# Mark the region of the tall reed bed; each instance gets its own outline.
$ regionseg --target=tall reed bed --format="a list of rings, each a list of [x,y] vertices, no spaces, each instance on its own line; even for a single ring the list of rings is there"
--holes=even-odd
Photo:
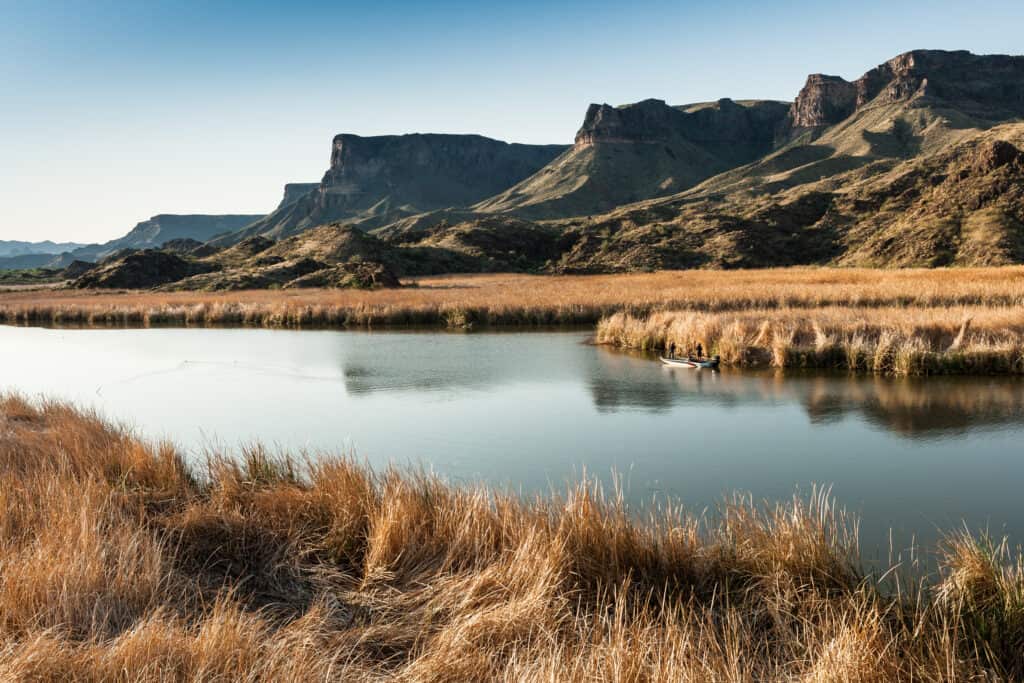
[[[941,574],[930,584],[895,568],[882,579],[865,573],[858,564],[855,525],[822,494],[778,506],[756,506],[742,499],[727,501],[715,517],[693,517],[671,506],[638,520],[618,498],[584,482],[563,496],[526,501],[491,489],[450,487],[433,477],[396,471],[373,472],[347,459],[280,458],[254,446],[235,459],[212,455],[201,470],[190,469],[172,444],[149,444],[91,414],[57,403],[34,403],[11,395],[0,400],[0,674],[3,680],[112,681],[375,681],[712,681],[783,680],[806,681],[992,680],[1024,676],[1024,577],[1005,545],[960,535],[948,539],[939,558]]]
[[[42,290],[0,292],[0,322],[15,324],[154,325],[245,325],[271,327],[328,327],[402,325],[446,326],[591,324],[618,311],[640,316],[659,311],[680,310],[709,313],[767,309],[844,307],[859,308],[914,308],[978,306],[1007,307],[1024,306],[1024,267],[976,269],[890,271],[814,268],[744,271],[672,271],[621,275],[538,276],[506,274],[423,278],[409,282],[415,286],[389,290],[291,290],[220,292],[194,292]]]
[[[653,313],[642,317],[618,312],[598,323],[597,342],[642,350],[664,350],[673,345],[683,353],[699,344],[710,353],[720,355],[723,364],[744,367],[758,367],[836,369],[896,375],[965,374],[1024,374],[1024,309],[987,307],[935,308],[865,308],[829,307],[813,309],[779,309],[718,313],[705,313],[681,311]]]

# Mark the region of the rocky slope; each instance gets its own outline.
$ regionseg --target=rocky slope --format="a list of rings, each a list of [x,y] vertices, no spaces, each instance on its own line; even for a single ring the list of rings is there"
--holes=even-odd
[[[72,282],[74,288],[99,288],[138,289],[149,288],[163,284],[178,281],[195,274],[211,270],[212,266],[184,258],[169,252],[157,250],[140,250],[113,257],[87,270]]]
[[[1015,150],[1024,145],[1024,57],[977,56],[962,52],[916,51],[896,57],[849,84],[836,77],[811,76],[779,129],[778,149],[756,161],[718,175],[674,196],[621,207],[601,216],[561,223],[570,246],[553,269],[564,271],[606,271],[679,267],[751,267],[815,264],[894,266],[988,265],[1024,262],[1020,188],[1024,185]]]
[[[845,182],[830,178],[763,195],[691,195],[635,205],[566,227],[565,238],[572,245],[551,269],[563,272],[606,272],[656,268],[733,267],[760,267],[817,264],[902,267],[1005,265],[1024,261],[1024,123],[1010,123],[977,133],[943,150],[898,162],[888,169],[868,174],[863,168],[843,174]]]
[[[771,151],[778,127],[789,112],[787,104],[770,101],[720,101],[674,108],[659,100],[648,100],[627,106],[590,105],[573,147],[532,176],[472,208],[479,212],[509,213],[534,220],[596,214],[624,204],[682,191],[713,175],[751,161]]]
[[[341,134],[333,139],[330,167],[318,186],[243,230],[217,242],[224,245],[256,234],[276,238],[285,237],[315,226],[340,220],[352,221],[368,229],[381,226],[407,216],[448,207],[468,206],[499,192],[537,171],[566,148],[560,145],[533,145],[511,144],[476,135],[419,134],[369,137]]]

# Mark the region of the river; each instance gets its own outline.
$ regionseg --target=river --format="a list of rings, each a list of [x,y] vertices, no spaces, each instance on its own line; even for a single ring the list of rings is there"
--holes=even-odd
[[[253,329],[63,329],[0,327],[0,389],[72,400],[132,426],[147,437],[172,439],[197,459],[208,449],[233,451],[256,440],[272,447],[315,454],[348,453],[379,468],[391,463],[435,471],[453,482],[484,482],[528,493],[560,490],[584,473],[608,481],[618,472],[630,503],[639,508],[670,496],[694,512],[711,509],[732,491],[747,492],[758,502],[809,494],[813,486],[828,486],[839,503],[859,516],[864,554],[885,558],[891,537],[898,550],[915,540],[930,545],[943,530],[967,527],[1020,540],[1024,514],[1020,499],[1024,473],[1024,382],[1010,378],[937,378],[911,379],[667,369],[651,357],[588,345],[586,332],[483,333],[290,331]]]

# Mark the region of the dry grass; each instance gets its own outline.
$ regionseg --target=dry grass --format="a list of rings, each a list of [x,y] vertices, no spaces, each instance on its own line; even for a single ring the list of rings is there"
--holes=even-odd
[[[664,509],[643,522],[587,484],[561,497],[527,502],[489,490],[452,488],[428,476],[371,471],[348,460],[299,461],[275,458],[256,447],[237,460],[213,457],[201,473],[190,472],[173,446],[147,444],[95,417],[60,404],[35,404],[10,396],[0,400],[0,672],[2,680],[131,681],[409,680],[613,681],[806,681],[985,680],[1023,675],[1022,565],[1007,558],[1005,547],[954,536],[941,556],[942,576],[934,586],[883,590],[858,568],[852,525],[822,496],[769,509],[734,500],[711,520]]]
[[[0,321],[11,324],[192,325],[320,326],[411,325],[463,326],[472,324],[513,325],[592,324],[615,311],[639,315],[666,310],[715,312],[778,308],[987,306],[1004,307],[1024,305],[1024,267],[883,271],[859,269],[802,268],[743,271],[668,271],[644,274],[577,276],[486,275],[421,278],[415,287],[379,291],[338,290],[206,292],[105,292],[70,290],[0,291]]]
[[[673,343],[681,352],[700,344],[711,354],[720,355],[723,364],[744,367],[757,367],[837,369],[897,375],[961,374],[1024,374],[1024,307],[967,306],[956,308],[855,308],[830,306],[821,308],[781,309],[715,313],[661,312],[639,317],[618,312],[598,323],[597,342],[630,348],[661,351]]]

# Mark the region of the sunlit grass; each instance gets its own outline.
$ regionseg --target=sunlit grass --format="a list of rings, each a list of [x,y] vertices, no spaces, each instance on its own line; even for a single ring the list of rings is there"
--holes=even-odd
[[[896,569],[883,581],[859,567],[854,523],[822,493],[777,506],[756,506],[741,498],[724,504],[717,515],[696,517],[668,507],[640,518],[618,498],[585,481],[562,496],[527,500],[485,488],[454,488],[431,476],[390,470],[376,473],[348,459],[307,460],[275,456],[256,446],[237,458],[214,457],[200,470],[192,472],[172,444],[151,444],[70,406],[8,397],[0,401],[0,674],[3,680],[152,681],[177,680],[453,680],[564,681],[797,680],[804,681],[991,680],[1020,677],[1023,582],[1020,563],[1001,544],[959,535],[948,538],[939,557],[941,576],[921,585],[907,568]]]
[[[0,322],[19,324],[170,325],[244,325],[278,327],[334,327],[380,325],[428,325],[435,326],[591,324],[618,311],[639,315],[668,310],[711,312],[840,306],[856,308],[894,307],[898,308],[979,306],[1006,307],[1024,305],[1024,267],[886,271],[858,269],[803,268],[747,271],[670,271],[642,274],[578,276],[485,275],[424,278],[412,282],[418,286],[386,290],[272,290],[229,292],[108,292],[69,290],[0,291]]]
[[[974,305],[958,307],[886,307],[856,308],[832,306],[817,308],[757,309],[734,312],[703,313],[684,311],[659,312],[639,317],[618,312],[598,323],[597,342],[629,348],[661,350],[673,345],[684,352],[699,343],[710,353],[720,355],[723,364],[741,367],[759,367],[837,369],[897,375],[960,374],[1024,374],[1024,308]]]

